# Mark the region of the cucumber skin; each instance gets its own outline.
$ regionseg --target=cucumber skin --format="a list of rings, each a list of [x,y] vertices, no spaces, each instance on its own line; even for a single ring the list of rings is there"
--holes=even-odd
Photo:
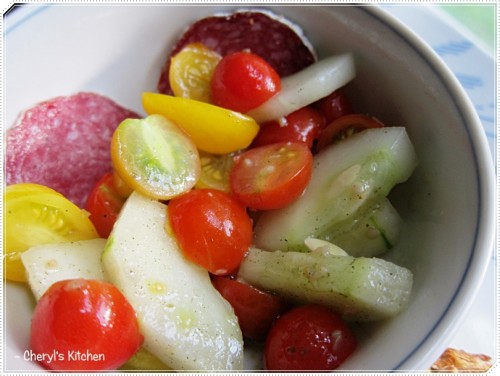
[[[341,248],[351,256],[358,257],[371,257],[378,256],[393,248],[398,240],[402,225],[402,219],[397,211],[388,199],[384,198],[362,212],[359,216],[345,227],[340,226],[336,228],[332,235],[327,233],[318,238],[331,242]]]
[[[156,357],[143,347],[141,347],[124,365],[120,367],[119,371],[125,371],[136,372],[144,371],[167,372],[173,371],[166,365]]]
[[[109,238],[102,256],[102,261],[106,277],[121,290],[136,311],[141,331],[144,337],[144,348],[174,370],[237,370],[243,368],[243,340],[237,319],[230,305],[214,288],[207,271],[184,258],[174,238],[169,233],[167,206],[135,192],[128,198]]]
[[[378,258],[325,255],[318,252],[284,252],[278,251],[270,252],[251,248],[240,266],[238,277],[259,288],[277,293],[300,304],[309,303],[316,303],[328,306],[341,314],[343,318],[349,321],[367,322],[383,320],[395,316],[405,309],[409,301],[413,282],[413,275],[410,270]]]
[[[409,178],[417,164],[416,154],[404,127],[388,127],[377,129],[369,129],[354,135],[342,142],[331,146],[315,156],[313,173],[309,185],[300,198],[285,208],[263,212],[255,224],[254,243],[256,247],[271,251],[306,251],[303,240],[310,236],[324,239],[335,236],[336,228],[349,226],[356,219],[357,215],[387,196],[395,185],[403,182]]]

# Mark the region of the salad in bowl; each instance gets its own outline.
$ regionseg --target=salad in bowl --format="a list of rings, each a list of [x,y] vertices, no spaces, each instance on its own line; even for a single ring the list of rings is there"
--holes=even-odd
[[[422,236],[424,246],[432,246],[434,235],[427,234],[427,221],[433,214],[421,207],[435,199],[432,183],[415,192],[416,185],[430,176],[427,157],[421,155],[422,136],[404,116],[407,98],[402,97],[401,109],[380,105],[380,93],[360,91],[359,81],[369,82],[379,63],[370,73],[358,44],[339,43],[327,48],[308,36],[308,28],[275,9],[206,9],[197,18],[185,17],[191,7],[134,7],[146,21],[154,9],[182,14],[177,31],[156,39],[163,54],[150,82],[130,91],[130,103],[92,84],[42,99],[23,109],[5,135],[5,277],[9,288],[22,289],[33,302],[21,356],[25,363],[57,371],[118,370],[234,371],[251,369],[301,371],[395,367],[359,362],[360,357],[384,332],[393,335],[413,314],[412,308],[422,296],[422,263],[415,263],[415,239]],[[351,10],[335,15],[340,29]],[[397,80],[389,80],[387,88],[390,94]]]

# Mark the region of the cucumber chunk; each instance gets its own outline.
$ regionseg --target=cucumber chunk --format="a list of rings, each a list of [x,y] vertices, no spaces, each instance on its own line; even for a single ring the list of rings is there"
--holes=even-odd
[[[356,257],[372,257],[380,255],[389,250],[395,245],[398,239],[402,224],[402,220],[399,214],[386,197],[379,202],[362,211],[352,223],[348,223],[344,226],[339,226],[330,233],[319,237],[340,247],[350,255]]]
[[[239,277],[245,281],[259,288],[277,293],[299,303],[316,303],[326,305],[340,313],[345,320],[364,322],[376,321],[392,317],[399,313],[407,306],[413,282],[413,275],[411,271],[387,261],[377,258],[372,258],[345,256],[316,252],[305,253],[299,252],[264,251],[256,248],[251,248],[242,263],[239,270]]]
[[[143,347],[141,347],[125,364],[120,367],[121,371],[148,371],[167,372],[172,370],[156,357]]]
[[[309,236],[323,238],[340,226],[347,226],[355,221],[357,215],[387,196],[393,187],[409,178],[417,163],[416,154],[404,127],[388,127],[376,129],[369,129],[354,135],[342,142],[325,149],[315,157],[313,174],[310,183],[301,197],[285,208],[264,212],[256,222],[254,244],[259,248],[267,250],[305,251],[303,240]]]
[[[103,267],[108,279],[120,289],[137,312],[141,332],[144,337],[144,348],[174,370],[234,370],[241,369],[243,365],[243,344],[241,331],[236,317],[230,305],[214,288],[207,271],[184,258],[168,226],[167,206],[134,192],[127,200],[118,218],[102,256]]]
[[[100,261],[100,257],[106,243],[105,239],[98,238],[94,239],[64,243],[49,244],[34,246],[29,249],[22,254],[21,258],[26,270],[28,282],[37,301],[43,294],[55,282],[68,279],[80,278],[105,280],[104,274]]]

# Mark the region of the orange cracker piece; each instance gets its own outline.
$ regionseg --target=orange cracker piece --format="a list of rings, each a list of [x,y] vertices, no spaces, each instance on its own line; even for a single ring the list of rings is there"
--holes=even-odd
[[[458,373],[465,372],[482,373],[488,371],[492,366],[491,356],[479,354],[471,354],[464,351],[450,348],[447,348],[436,362],[431,366],[430,371],[435,372]]]

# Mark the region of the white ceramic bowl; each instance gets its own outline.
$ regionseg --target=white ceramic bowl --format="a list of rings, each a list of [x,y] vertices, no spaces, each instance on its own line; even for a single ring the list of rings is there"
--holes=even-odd
[[[286,16],[301,26],[321,57],[344,51],[354,52],[358,77],[349,85],[357,107],[382,119],[388,124],[406,126],[421,161],[412,178],[393,192],[392,199],[406,221],[401,241],[389,256],[413,270],[415,278],[411,304],[404,313],[389,321],[360,328],[361,345],[340,369],[347,370],[383,371],[392,370],[426,370],[434,360],[430,356],[443,345],[460,323],[480,285],[492,248],[494,229],[494,191],[493,168],[485,137],[475,112],[457,81],[430,48],[404,27],[373,6],[359,8],[347,6],[278,6],[269,8]],[[108,96],[124,106],[142,113],[140,93],[155,89],[160,70],[169,47],[188,24],[199,18],[231,7],[153,5],[26,6],[6,18],[4,119],[9,127],[20,111],[42,100],[79,91],[94,91]],[[37,365],[24,360],[23,354],[28,349],[29,323],[33,301],[26,286],[8,283],[5,287],[5,370],[37,370]],[[261,368],[259,351],[248,349],[247,368]]]

